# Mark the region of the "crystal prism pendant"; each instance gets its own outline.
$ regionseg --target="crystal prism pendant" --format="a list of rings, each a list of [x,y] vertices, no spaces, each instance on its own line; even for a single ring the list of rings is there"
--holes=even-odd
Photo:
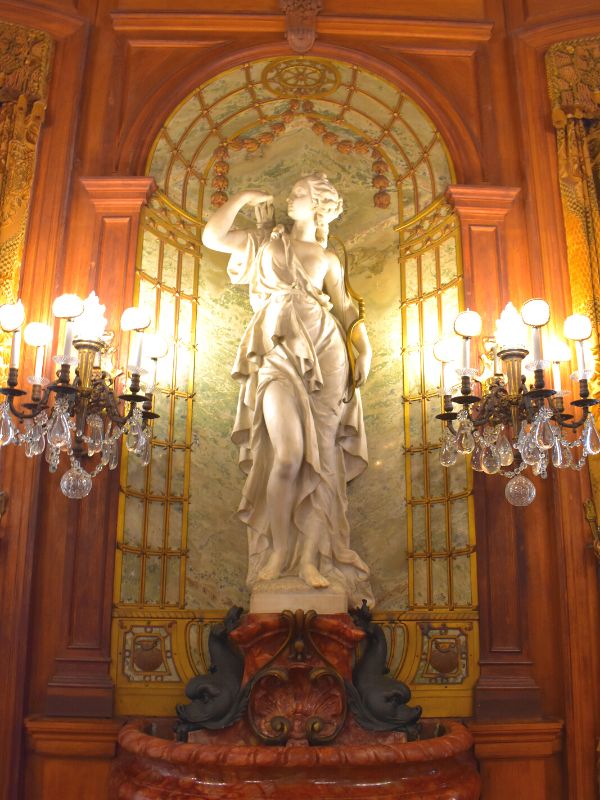
[[[526,506],[532,503],[536,495],[536,490],[534,485],[529,479],[522,475],[518,475],[510,479],[506,485],[505,490],[505,495],[508,502],[515,506]]]
[[[582,436],[584,453],[588,455],[595,455],[600,453],[600,436],[597,430],[592,416],[590,414],[587,418],[584,424]]]
[[[63,474],[60,483],[60,487],[63,494],[70,499],[81,499],[86,497],[90,493],[92,486],[92,479],[86,471],[80,468],[74,467]]]

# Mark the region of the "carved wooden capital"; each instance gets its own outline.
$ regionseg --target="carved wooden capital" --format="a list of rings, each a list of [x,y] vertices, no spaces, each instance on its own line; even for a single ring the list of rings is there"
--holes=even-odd
[[[306,53],[313,47],[316,36],[316,17],[323,7],[323,0],[280,0],[280,6],[286,17],[286,37],[292,51],[298,53]]]
[[[478,222],[485,221],[496,224],[504,220],[514,203],[520,192],[520,187],[509,187],[482,185],[477,186],[469,185],[450,185],[446,192],[446,196],[458,213],[462,222]]]
[[[154,178],[145,176],[137,177],[118,177],[82,177],[80,180],[91,200],[97,213],[103,215],[118,214],[122,215],[138,213],[156,189]]]
[[[600,36],[573,39],[556,43],[549,48],[546,55],[546,65],[548,76],[548,86],[552,109],[553,124],[558,128],[564,128],[569,117],[592,119],[600,119]]]

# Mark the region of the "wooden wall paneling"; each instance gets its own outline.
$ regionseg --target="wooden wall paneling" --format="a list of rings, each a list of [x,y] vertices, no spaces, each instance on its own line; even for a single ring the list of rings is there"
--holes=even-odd
[[[521,798],[526,797],[530,800],[557,800],[565,796],[561,774],[560,753],[562,746],[562,721],[548,720],[543,722],[470,723],[468,727],[474,738],[474,749],[482,777],[484,800],[504,800],[508,797]],[[569,795],[569,800],[575,800],[575,795]],[[584,800],[583,796],[577,796],[577,800]]]
[[[64,608],[60,650],[55,660],[54,672],[48,684],[46,713],[50,715],[85,716],[111,716],[113,709],[113,686],[110,676],[110,634],[116,517],[118,505],[118,475],[103,472],[96,480],[91,495],[78,504],[77,518],[66,547],[72,555],[64,577]],[[134,266],[138,235],[139,213],[155,184],[151,178],[100,178],[82,178],[82,183],[89,196],[96,220],[92,244],[90,282],[107,308],[110,329],[117,331],[121,310],[130,304],[133,294]],[[127,357],[125,352],[117,363]]]
[[[39,145],[37,171],[32,196],[30,217],[21,278],[21,296],[25,304],[29,320],[47,319],[61,257],[63,225],[68,198],[69,177],[77,119],[77,110],[87,33],[84,21],[76,16],[41,8],[39,15],[32,16],[33,4],[26,2],[1,2],[0,19],[28,27],[35,17],[37,28],[47,31],[57,40],[46,117]],[[22,758],[22,725],[28,657],[28,635],[32,572],[32,563],[35,557],[36,527],[40,463],[25,458],[21,449],[7,448],[2,452],[0,468],[1,486],[9,495],[9,506],[0,526],[0,585],[2,589],[0,600],[0,648],[3,654],[3,673],[0,685],[0,799],[11,800],[19,796],[20,767]],[[20,374],[27,376],[32,370],[32,360],[27,347]]]
[[[28,755],[28,765],[26,785],[23,800],[82,800],[108,800],[108,782],[112,761],[116,752],[116,739],[121,722],[117,720],[79,719],[50,719],[42,717],[30,717],[25,721]]]
[[[526,574],[522,554],[523,521],[522,512],[509,505],[504,499],[503,482],[476,474],[474,489],[476,516],[478,565],[478,590],[480,610],[480,676],[475,692],[475,717],[479,718],[536,717],[542,712],[539,689],[532,675],[527,633],[527,593]],[[476,309],[482,315],[485,330],[492,330],[503,300],[508,297],[510,276],[518,272],[520,263],[507,240],[507,221],[519,194],[519,189],[511,187],[469,186],[450,186],[447,193],[460,218],[466,306]],[[525,269],[523,283],[528,283]]]
[[[589,630],[597,630],[599,621],[597,575],[586,545],[589,536],[581,502],[591,495],[585,471],[582,475],[552,474],[551,511],[547,525],[557,551],[557,596],[559,600],[559,619],[551,622],[560,626],[562,639],[559,654],[564,674],[565,749],[570,797],[594,798],[596,790],[596,779],[594,774],[595,744],[600,733],[600,700],[596,679],[600,671],[600,648],[597,636],[589,635]],[[547,48],[557,41],[600,33],[600,15],[577,16],[565,10],[563,19],[534,27],[524,27],[513,34],[514,73],[520,108],[523,164],[527,189],[527,208],[530,250],[537,268],[533,271],[536,295],[549,299],[557,321],[571,313],[563,216],[559,192],[555,134],[551,122],[544,59]],[[548,624],[547,616],[539,611],[540,624]]]

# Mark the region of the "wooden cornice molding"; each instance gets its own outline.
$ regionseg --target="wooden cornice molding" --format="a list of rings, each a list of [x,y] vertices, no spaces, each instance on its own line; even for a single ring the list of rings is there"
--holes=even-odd
[[[551,45],[562,40],[594,35],[600,33],[600,14],[589,14],[581,16],[571,16],[544,24],[534,23],[529,27],[524,26],[512,32],[511,36],[515,39],[534,49],[546,49]]]
[[[562,750],[562,733],[564,725],[563,720],[551,719],[552,720],[531,721],[523,720],[519,721],[485,722],[470,722],[467,726],[474,739],[475,754],[477,758],[486,759],[502,759],[544,757],[548,757]]]
[[[119,213],[124,214],[138,213],[143,205],[148,202],[149,198],[156,189],[156,184],[153,177],[145,176],[103,176],[101,177],[81,177],[80,180],[97,212],[101,214]]]
[[[0,0],[0,20],[30,27],[45,31],[57,39],[67,38],[89,24],[83,16],[62,10],[50,8],[28,0]]]
[[[111,17],[115,31],[133,37],[169,37],[184,34],[201,38],[211,34],[219,36],[239,34],[247,38],[249,29],[256,34],[285,34],[285,15],[263,14],[162,12],[117,12],[112,12]],[[320,15],[317,21],[317,36],[346,36],[363,39],[419,41],[439,40],[447,48],[449,43],[483,43],[490,40],[493,28],[493,22],[467,22],[421,19],[406,19],[399,17],[356,17]]]
[[[24,721],[27,738],[28,750],[39,755],[85,758],[85,757],[98,757],[113,758],[116,752],[117,736],[124,721],[117,719],[81,718],[51,718],[40,716],[31,716]]]
[[[457,211],[463,220],[486,220],[490,222],[502,221],[513,206],[521,191],[520,187],[509,187],[486,185],[450,185],[446,191],[446,196],[451,204]]]

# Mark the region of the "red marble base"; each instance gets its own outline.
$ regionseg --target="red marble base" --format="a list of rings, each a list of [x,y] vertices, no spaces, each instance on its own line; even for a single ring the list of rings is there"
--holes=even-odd
[[[347,712],[343,680],[350,678],[354,650],[363,635],[347,615],[321,616],[285,613],[281,615],[247,615],[231,637],[245,654],[245,681],[255,679],[245,717],[224,730],[191,732],[188,744],[174,741],[174,720],[138,720],[125,725],[119,736],[120,753],[113,767],[110,797],[116,800],[183,800],[190,797],[206,800],[360,800],[478,800],[481,782],[471,753],[472,739],[465,727],[455,722],[445,722],[423,721],[420,740],[407,742],[404,732],[381,733],[364,730]]]
[[[148,721],[136,721],[125,725],[119,736],[120,754],[113,768],[110,797],[116,800],[183,800],[188,797],[206,800],[257,800],[262,797],[283,800],[422,800],[477,800],[480,795],[480,780],[470,753],[472,742],[469,732],[461,725],[453,722],[444,723],[444,735],[414,742],[393,742],[391,734],[369,735],[363,731],[346,730],[335,745],[316,747],[302,745],[282,747],[248,744],[251,735],[242,722],[221,733],[202,732],[203,741],[186,744],[177,743],[149,733],[162,732]],[[167,728],[173,724],[163,721]]]

